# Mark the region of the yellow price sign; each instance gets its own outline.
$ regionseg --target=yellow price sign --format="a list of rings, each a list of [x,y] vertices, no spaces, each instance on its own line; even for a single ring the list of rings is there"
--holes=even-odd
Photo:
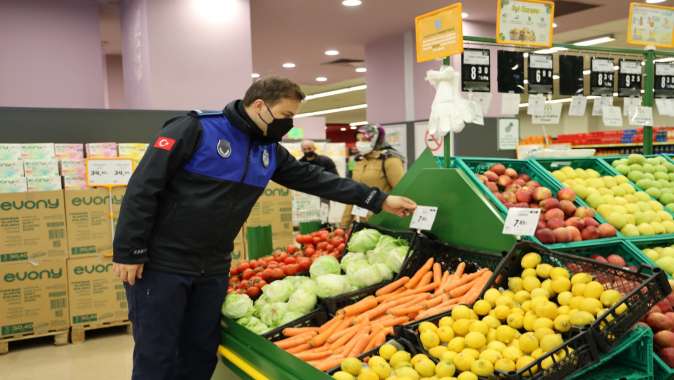
[[[426,13],[415,18],[416,46],[417,58],[417,62],[422,62],[440,59],[463,52],[462,11],[462,3],[455,3],[455,4]]]
[[[630,9],[628,23],[627,42],[636,45],[652,45],[661,48],[674,48],[674,8],[640,3],[630,3]]]
[[[496,43],[536,47],[552,47],[553,35],[554,4],[552,1],[538,0],[499,0],[497,7]]]

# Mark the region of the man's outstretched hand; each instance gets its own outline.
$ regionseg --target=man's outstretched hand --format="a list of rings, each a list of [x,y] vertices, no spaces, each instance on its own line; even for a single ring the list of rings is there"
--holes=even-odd
[[[390,195],[385,199],[383,204],[382,209],[387,212],[401,217],[412,215],[416,209],[417,206],[415,202],[408,198],[400,196]]]

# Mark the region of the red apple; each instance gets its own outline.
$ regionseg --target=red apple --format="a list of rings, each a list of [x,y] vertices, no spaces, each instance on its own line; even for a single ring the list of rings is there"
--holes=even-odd
[[[492,171],[486,171],[484,174],[485,177],[490,181],[496,182],[498,179],[499,175],[497,174]]]
[[[530,203],[529,206],[529,208],[533,208],[537,209],[540,208],[539,204],[537,203]]]
[[[513,184],[508,185],[505,190],[508,191],[515,193],[521,189],[523,187],[519,185],[513,183]]]
[[[576,209],[575,216],[583,218],[586,217],[594,217],[595,213],[594,214],[594,210],[586,207],[579,207]]]
[[[545,220],[548,221],[554,219],[564,219],[564,213],[561,209],[557,208],[555,208],[549,210],[545,212]]]
[[[566,228],[569,233],[570,233],[571,241],[582,241],[582,238],[580,230],[574,226],[567,226]]]
[[[585,223],[584,222],[581,218],[575,217],[571,217],[564,222],[568,226],[573,226],[577,228],[582,231],[585,227]]]
[[[674,325],[674,312],[670,311],[666,312],[665,315],[670,321],[670,323],[673,327]]]
[[[598,232],[596,227],[594,226],[587,226],[581,231],[581,235],[584,241],[585,240],[591,240],[599,238],[599,232]]]
[[[556,208],[559,208],[559,202],[557,199],[553,198],[548,198],[541,201],[539,203],[540,207],[545,211]]]
[[[506,175],[513,179],[515,179],[519,176],[518,175],[517,171],[511,168],[507,168],[504,173]]]
[[[489,181],[489,182],[486,183],[487,188],[488,187],[490,191],[495,192],[499,190],[497,184],[494,182]]]
[[[658,312],[654,313],[647,314],[645,322],[655,331],[668,330],[673,326],[669,318],[665,314]]]
[[[667,295],[666,299],[670,302],[670,304],[674,305],[674,293],[669,293],[671,294]]]
[[[503,196],[506,201],[506,202],[513,203],[513,204],[517,202],[517,199],[515,193],[511,192],[505,192],[501,194],[503,195]]]
[[[674,368],[674,348],[672,347],[666,347],[659,350],[658,354],[663,361],[671,368]]]
[[[587,226],[599,227],[599,222],[597,221],[592,217],[584,217],[583,220],[584,224]]]
[[[534,188],[540,187],[540,185],[537,181],[531,180],[526,183],[526,186]]]
[[[674,332],[667,330],[663,329],[655,333],[654,338],[654,343],[658,346],[662,348],[667,347],[674,347]],[[669,320],[663,315],[662,317],[669,322]]]
[[[669,301],[666,298],[660,301],[656,304],[658,307],[662,312],[663,313],[667,312],[672,311],[672,306]]]
[[[537,187],[534,193],[534,199],[538,201],[541,201],[552,197],[552,193],[549,188],[543,187]]]
[[[566,227],[561,227],[554,230],[553,231],[555,237],[555,241],[559,243],[563,243],[571,241],[571,235],[569,231]]]
[[[553,230],[554,230],[561,227],[566,227],[564,220],[560,218],[553,218],[553,219],[546,221],[547,225],[547,227]]]
[[[551,230],[547,228],[542,228],[535,232],[535,234],[536,238],[542,242],[544,244],[551,244],[555,243],[555,235],[552,230]]]
[[[519,174],[518,178],[524,180],[526,182],[530,181],[531,179],[529,175],[525,174],[521,173],[523,174]]]
[[[537,225],[537,229],[547,228],[547,224],[544,220],[540,220]]]
[[[598,231],[601,237],[611,237],[616,236],[616,228],[611,225],[607,223],[603,223],[598,226]]]
[[[561,208],[564,212],[567,217],[573,216],[576,210],[576,206],[571,201],[567,200],[561,200],[559,203]]]
[[[525,186],[526,183],[527,182],[519,178],[518,178],[514,180],[513,183],[518,185],[521,186]]]
[[[557,197],[558,199],[563,200],[574,201],[576,197],[576,195],[574,191],[570,188],[563,188],[558,192]]]
[[[490,169],[490,170],[500,176],[504,174],[506,170],[506,167],[502,164],[494,164]]]
[[[514,204],[513,207],[520,208],[529,208],[529,204],[525,202],[518,202]]]
[[[502,203],[505,203],[505,199],[502,194],[498,192],[495,192],[493,193],[496,198]]]
[[[600,255],[595,255],[597,254],[593,255],[590,257],[596,261],[603,263],[608,263],[607,259],[604,257]]]
[[[504,175],[500,175],[498,179],[498,185],[504,188],[508,187],[512,182],[512,178],[508,176]]]
[[[481,183],[486,184],[488,181],[487,177],[481,174],[479,176],[478,174],[478,179],[479,179]]]
[[[627,265],[625,261],[621,256],[614,254],[607,256],[607,261],[612,264],[614,265],[621,266],[623,267]]]

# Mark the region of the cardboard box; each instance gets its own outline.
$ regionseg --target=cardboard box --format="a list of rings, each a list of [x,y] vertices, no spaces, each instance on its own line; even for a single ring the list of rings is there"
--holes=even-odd
[[[68,304],[68,287],[66,263],[66,259],[42,260],[37,262],[7,263],[0,265],[0,337],[8,337],[16,334],[33,333],[38,334],[53,330],[64,330],[69,327]]]
[[[67,227],[68,247],[69,257],[99,256],[112,253],[112,238],[110,212],[110,195],[108,189],[90,189],[86,190],[65,190],[65,211]]]
[[[26,192],[27,190],[26,177],[14,177],[12,178],[0,178],[0,193],[9,193]]]
[[[56,143],[58,144],[54,144],[54,149],[56,158],[60,160],[82,160],[84,157],[84,148],[83,144],[60,144]]]
[[[113,240],[114,238],[114,232],[116,229],[117,222],[119,217],[120,210],[124,195],[125,195],[126,187],[116,187],[112,189],[113,198],[112,199],[112,209],[113,227],[114,225],[113,234]]]
[[[48,177],[59,176],[59,166],[57,160],[24,160],[24,172],[26,177]]]
[[[63,178],[63,188],[66,190],[84,190],[88,188],[85,177],[78,175],[64,175]]]
[[[253,208],[247,222],[247,226],[258,226],[271,225],[272,229],[273,248],[285,248],[294,241],[292,213],[292,195],[290,190],[280,185],[270,181],[263,193]]]
[[[144,143],[118,143],[118,156],[121,157],[130,158],[135,161],[139,161],[143,156],[148,148],[148,144]]]
[[[86,167],[85,160],[81,159],[68,159],[59,161],[60,175],[65,176],[76,176],[78,175],[84,177],[86,174]]]
[[[0,194],[0,263],[38,259],[44,259],[65,258],[67,254],[66,225],[63,192],[59,190],[51,192],[32,192]]]
[[[86,155],[87,158],[117,158],[117,143],[111,142],[106,143],[88,143],[85,145]]]
[[[128,310],[127,301],[123,284],[112,272],[112,259],[105,257],[86,257],[82,258],[71,258],[67,259],[68,275],[69,307],[70,322],[72,326],[95,323],[124,321],[128,319]]]
[[[28,192],[40,192],[62,190],[62,180],[60,176],[49,176],[47,177],[26,177],[27,189]]]
[[[7,161],[15,161],[21,159],[21,144],[0,144],[0,160]]]
[[[33,144],[20,144],[21,150],[21,158],[24,160],[49,160],[55,158],[54,143],[35,143]]]
[[[0,178],[5,178],[24,177],[24,168],[22,160],[14,160],[12,161],[6,160],[4,161],[0,161]]]

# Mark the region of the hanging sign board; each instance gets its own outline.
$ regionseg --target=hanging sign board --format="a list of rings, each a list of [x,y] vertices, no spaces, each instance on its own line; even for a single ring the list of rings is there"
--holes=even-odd
[[[641,81],[642,75],[642,70],[641,61],[620,59],[619,68],[618,92],[620,97],[635,96],[640,96],[642,85]]]
[[[490,51],[487,49],[464,49],[462,56],[462,73],[461,77],[462,89],[463,92],[490,92]]]
[[[528,79],[528,90],[530,94],[548,94],[552,93],[553,83],[553,55],[531,54],[529,56]]]
[[[638,45],[651,45],[660,48],[674,48],[674,8],[670,7],[652,5],[648,4],[631,2],[628,23],[627,43]]]
[[[554,3],[551,1],[537,0],[499,0],[497,6],[497,12],[496,39],[497,43],[537,47],[552,47],[554,8]]]
[[[88,187],[109,187],[126,186],[133,172],[133,160],[129,159],[86,159],[86,182]]]
[[[674,96],[674,62],[659,62],[655,64],[654,89],[654,93],[656,97],[669,97]]]
[[[519,142],[519,119],[513,118],[498,119],[498,150],[515,150]]]
[[[612,95],[614,87],[614,64],[612,59],[608,58],[592,58],[591,61],[591,75],[590,73],[591,81],[590,85],[591,91],[591,95]]]
[[[463,52],[462,11],[462,3],[457,3],[416,17],[415,22],[416,42],[417,62],[422,62],[440,59]]]

